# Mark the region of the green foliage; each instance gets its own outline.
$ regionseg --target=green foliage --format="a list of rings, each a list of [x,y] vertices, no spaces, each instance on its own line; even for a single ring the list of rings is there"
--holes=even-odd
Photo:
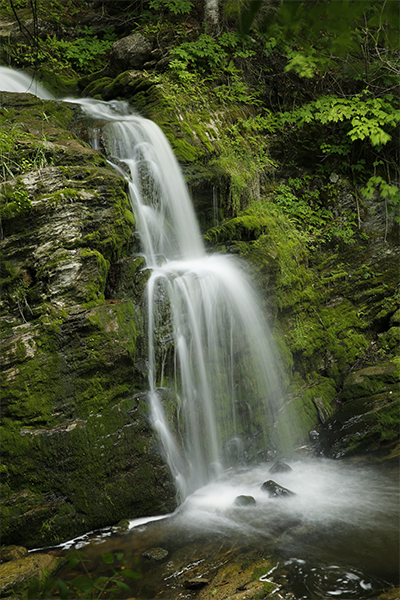
[[[23,68],[46,64],[55,72],[66,71],[70,69],[91,73],[102,68],[105,64],[107,56],[114,42],[118,39],[112,27],[103,31],[101,36],[94,34],[92,26],[85,26],[78,30],[79,37],[73,40],[65,40],[52,33],[48,34],[46,38],[35,39],[35,45],[33,49],[31,43],[19,42],[8,47],[8,52],[14,63]]]
[[[296,130],[302,130],[302,136],[295,137],[296,151],[312,154],[320,173],[326,175],[334,170],[343,174],[356,186],[364,182],[364,186],[361,190],[362,197],[370,199],[375,191],[379,192],[381,198],[385,200],[387,212],[397,209],[399,202],[399,188],[391,182],[392,172],[397,169],[393,152],[393,143],[396,138],[400,121],[400,113],[398,101],[392,94],[386,94],[381,97],[373,97],[367,90],[350,98],[334,96],[323,96],[292,111],[281,113],[277,118],[282,127],[289,125],[294,127],[289,135],[295,134]],[[346,227],[346,238],[350,239],[351,227]],[[346,215],[346,221],[348,226],[350,215]]]
[[[83,35],[72,42],[60,40],[55,36],[48,36],[41,46],[42,52],[66,63],[78,71],[84,70],[90,73],[100,69],[103,64],[104,58],[111,48],[117,38],[112,30],[107,31],[101,40],[97,35],[93,35],[93,28],[86,26],[78,31]]]
[[[195,41],[189,42],[184,42],[178,46],[171,49],[171,54],[174,59],[171,64],[172,69],[188,67],[190,66],[195,68],[202,72],[211,71],[214,69],[221,69],[226,63],[228,55],[223,46],[214,38],[207,34],[201,34]]]
[[[309,123],[316,122],[323,125],[341,123],[346,123],[346,134],[353,142],[357,140],[368,140],[372,146],[381,146],[387,144],[392,138],[393,129],[400,124],[400,112],[396,106],[393,95],[387,95],[381,98],[371,97],[367,90],[362,93],[351,98],[342,98],[335,96],[323,96],[290,112],[282,113],[279,118],[281,125],[290,124],[297,127]]]
[[[276,189],[274,195],[274,201],[300,231],[304,233],[307,245],[312,249],[325,243],[340,242],[347,244],[355,242],[356,226],[356,218],[354,213],[350,211],[343,211],[335,217],[329,205],[334,205],[335,191],[333,184],[327,184],[321,189],[309,187],[313,180],[308,176],[301,178],[289,178],[288,184],[280,184]]]
[[[348,77],[370,82],[396,75],[396,53],[399,48],[399,12],[396,2],[382,2],[378,0],[359,0],[353,3],[346,0],[337,0],[330,2],[323,0],[305,0],[297,2],[290,0],[283,0],[277,5],[271,5],[267,0],[254,2],[244,2],[237,0],[242,32],[248,33],[252,24],[267,34],[267,36],[293,45],[287,55],[288,61],[285,71],[293,71],[301,77],[312,78],[318,73],[341,70]]]
[[[396,211],[394,218],[397,223],[400,223],[400,217],[398,213],[400,202],[400,190],[398,186],[388,183],[382,176],[375,174],[369,178],[365,186],[361,190],[361,194],[366,198],[371,199],[375,192],[378,192],[380,196],[386,201],[387,212],[391,212]]]
[[[7,122],[7,112],[5,109],[5,116],[0,118],[0,181],[9,179],[19,174],[42,168],[49,165],[52,161],[50,152],[46,147],[47,143],[46,136],[43,134],[40,141],[36,136],[25,132],[23,126],[19,124],[13,124],[10,128]]]
[[[67,555],[68,563],[66,568],[65,579],[53,578],[46,583],[41,596],[37,596],[38,591],[36,583],[31,587],[28,593],[28,599],[45,598],[51,598],[55,595],[63,600],[70,598],[96,599],[105,598],[113,598],[122,592],[132,595],[132,589],[123,579],[135,580],[141,578],[141,573],[126,567],[128,559],[123,552],[111,552],[101,555],[101,561],[97,563],[97,569],[93,567],[93,561],[87,554],[76,550]],[[78,571],[84,574],[72,577],[70,576]],[[96,571],[106,572],[107,574],[96,575]]]
[[[221,34],[217,39],[207,34],[203,33],[196,39],[192,41],[186,41],[171,49],[172,60],[169,66],[175,71],[179,71],[188,69],[192,71],[196,70],[211,77],[216,79],[218,75],[222,74],[232,76],[240,73],[235,63],[238,59],[248,59],[255,56],[255,51],[256,41],[249,36],[243,36],[236,32],[226,31]]]
[[[171,12],[175,15],[186,14],[190,12],[194,5],[191,1],[187,0],[150,0],[149,7],[154,10],[166,10]]]

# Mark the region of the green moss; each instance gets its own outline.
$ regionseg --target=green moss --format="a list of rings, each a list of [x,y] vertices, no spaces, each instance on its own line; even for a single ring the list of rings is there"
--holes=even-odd
[[[257,580],[261,577],[268,574],[268,573],[271,569],[271,565],[267,564],[266,566],[262,566],[258,567],[252,572],[251,577],[252,580]]]
[[[204,152],[188,142],[183,138],[176,138],[173,133],[166,132],[166,136],[177,156],[178,160],[185,162],[193,162],[200,159]]]
[[[83,95],[86,97],[90,96],[94,97],[97,95],[102,95],[103,91],[108,89],[108,87],[113,81],[113,79],[109,77],[104,77],[95,80],[87,85],[84,90]]]

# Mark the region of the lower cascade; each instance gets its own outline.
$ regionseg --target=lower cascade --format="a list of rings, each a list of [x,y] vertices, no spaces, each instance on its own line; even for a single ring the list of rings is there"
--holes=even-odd
[[[147,268],[150,273],[147,286],[148,364],[149,397],[152,420],[161,440],[165,458],[175,479],[177,490],[181,500],[229,467],[248,458],[265,459],[267,448],[277,445],[271,434],[274,418],[282,401],[280,366],[272,345],[270,331],[253,289],[243,271],[243,267],[233,257],[206,253],[187,188],[177,162],[166,138],[156,124],[134,113],[127,103],[116,101],[106,102],[90,99],[66,99],[80,105],[91,122],[91,143],[94,148],[104,150],[110,163],[128,182],[130,201],[136,220]],[[29,91],[42,98],[50,98],[49,93],[25,75],[2,67],[0,72],[5,90],[18,92]]]

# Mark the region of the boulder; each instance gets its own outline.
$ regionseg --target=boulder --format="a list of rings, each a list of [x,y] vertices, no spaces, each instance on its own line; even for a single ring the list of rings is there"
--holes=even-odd
[[[0,553],[0,562],[6,562],[20,559],[26,557],[28,554],[28,550],[22,546],[11,545],[7,546],[1,548]]]
[[[321,426],[318,449],[321,453],[333,458],[340,458],[356,454],[377,451],[398,439],[399,431],[399,420],[400,394],[399,390],[400,372],[400,358],[395,359],[354,371],[346,378],[343,387],[343,402],[335,413]]]
[[[12,590],[15,594],[18,589],[36,581],[43,581],[56,570],[61,560],[48,554],[31,554],[29,556],[0,564],[0,593],[3,598],[7,594]]]
[[[257,503],[256,502],[253,496],[245,495],[240,495],[235,498],[234,505],[237,506],[247,506],[254,505]]]
[[[295,493],[286,488],[281,486],[272,480],[265,481],[260,489],[268,493],[270,497],[287,497],[294,496]]]
[[[150,41],[141,34],[135,33],[119,40],[113,44],[110,56],[110,70],[116,74],[131,69],[142,69],[145,63],[151,60],[152,45]]]
[[[279,460],[274,463],[274,465],[269,469],[269,473],[277,473],[288,472],[292,471],[292,468],[282,460]]]
[[[343,399],[346,400],[370,396],[387,391],[397,392],[400,382],[400,358],[392,360],[354,371],[348,375],[343,384]]]

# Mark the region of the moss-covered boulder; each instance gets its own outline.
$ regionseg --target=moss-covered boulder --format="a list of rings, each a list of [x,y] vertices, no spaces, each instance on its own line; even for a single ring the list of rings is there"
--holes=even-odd
[[[39,100],[28,94],[4,94],[0,116],[0,140],[5,148],[2,193],[1,285],[2,377],[1,381],[2,429],[1,527],[3,543],[18,543],[30,548],[58,542],[91,529],[115,523],[126,518],[170,511],[175,505],[175,493],[167,468],[158,453],[155,438],[147,419],[146,375],[140,350],[143,336],[141,305],[146,277],[142,270],[142,259],[131,256],[135,241],[134,220],[125,191],[125,183],[107,164],[100,154],[92,150],[72,132],[79,119],[80,109],[74,106]]]
[[[343,387],[343,403],[333,416],[326,421],[321,430],[320,448],[326,455],[336,458],[340,458],[362,452],[369,452],[378,450],[387,443],[395,441],[399,437],[400,417],[400,363],[399,358],[352,372],[345,380]]]
[[[48,554],[35,554],[0,564],[0,593],[5,599],[12,591],[12,597],[26,597],[27,590],[33,591],[34,589],[38,592],[45,582],[46,578],[50,577],[60,564],[60,559]],[[29,597],[33,597],[30,593]]]

